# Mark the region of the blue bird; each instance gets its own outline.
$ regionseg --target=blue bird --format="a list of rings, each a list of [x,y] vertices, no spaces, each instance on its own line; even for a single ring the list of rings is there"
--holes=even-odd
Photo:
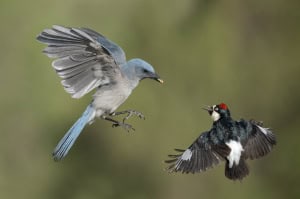
[[[144,60],[138,58],[127,61],[123,49],[100,34],[88,28],[71,28],[55,25],[50,29],[45,29],[37,36],[37,40],[48,45],[43,51],[49,58],[55,58],[52,64],[58,75],[62,80],[61,82],[67,92],[74,98],[80,98],[94,89],[97,88],[92,101],[87,107],[82,115],[69,130],[60,141],[54,150],[53,155],[55,161],[62,160],[66,155],[86,125],[91,123],[97,118],[104,119],[113,123],[113,127],[121,126],[128,131],[135,129],[124,121],[133,115],[137,115],[140,118],[144,118],[143,114],[134,110],[127,110],[119,112],[115,112],[118,107],[127,99],[133,90],[139,83],[143,79],[148,78],[153,79],[163,84],[163,81],[155,72],[152,66]],[[126,114],[122,122],[113,119],[113,116]]]

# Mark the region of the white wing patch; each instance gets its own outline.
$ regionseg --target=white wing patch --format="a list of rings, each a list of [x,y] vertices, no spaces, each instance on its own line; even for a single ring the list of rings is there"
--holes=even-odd
[[[192,155],[192,151],[189,149],[188,149],[182,154],[181,158],[182,160],[187,161],[188,160],[189,161],[191,159]]]
[[[227,158],[229,161],[229,168],[232,168],[234,162],[237,166],[239,163],[242,151],[244,151],[244,150],[240,142],[232,140],[230,140],[230,141],[225,144],[231,149],[231,150],[230,154],[227,157]]]
[[[268,130],[270,130],[268,128],[264,128],[260,126],[256,125],[261,131],[262,132],[266,135],[268,134]]]

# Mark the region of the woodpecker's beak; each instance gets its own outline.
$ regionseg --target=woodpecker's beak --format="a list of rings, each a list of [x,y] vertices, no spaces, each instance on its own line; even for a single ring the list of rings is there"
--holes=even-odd
[[[212,106],[205,106],[207,107],[203,107],[202,109],[208,111],[209,114],[211,115],[213,111],[213,110]]]

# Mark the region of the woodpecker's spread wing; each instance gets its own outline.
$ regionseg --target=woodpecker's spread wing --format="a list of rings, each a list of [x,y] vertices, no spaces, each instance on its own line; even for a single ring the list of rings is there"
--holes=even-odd
[[[275,136],[269,128],[265,128],[260,124],[252,120],[252,121],[248,122],[252,125],[252,130],[249,135],[248,139],[244,148],[244,152],[245,158],[255,159],[264,156],[270,152],[275,144],[276,144],[276,138]]]
[[[164,161],[167,163],[172,165],[166,168],[169,172],[173,172],[192,173],[205,171],[206,169],[211,168],[215,165],[217,165],[220,161],[224,160],[223,156],[224,157],[229,154],[230,150],[226,145],[216,145],[211,139],[210,132],[206,132],[201,134],[188,149],[185,150],[177,149],[174,150],[181,153],[174,155],[168,155],[172,159]]]
[[[71,94],[73,98],[79,98],[99,86],[116,82],[117,78],[121,76],[121,72],[119,67],[121,64],[126,62],[125,54],[121,48],[98,33],[89,29],[81,28],[69,28],[55,25],[50,29],[46,29],[38,35],[37,40],[48,45],[43,52],[48,55],[48,57],[57,59],[52,62],[52,65],[55,69],[58,75],[62,78],[61,82],[67,92]]]

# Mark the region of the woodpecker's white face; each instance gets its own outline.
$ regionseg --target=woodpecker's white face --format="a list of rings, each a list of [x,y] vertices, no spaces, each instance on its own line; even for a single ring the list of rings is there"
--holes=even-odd
[[[219,111],[219,109],[215,104],[214,106],[213,104],[212,109],[211,117],[214,122],[219,120],[221,116],[220,115],[217,111]]]

